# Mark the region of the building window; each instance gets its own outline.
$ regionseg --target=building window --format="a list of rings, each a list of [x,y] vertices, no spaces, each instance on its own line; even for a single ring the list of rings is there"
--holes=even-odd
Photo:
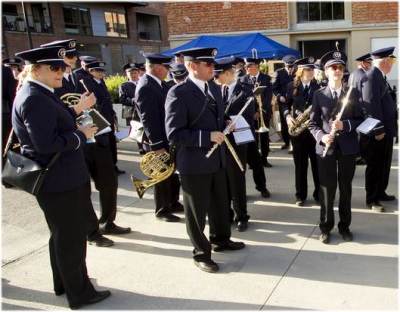
[[[127,38],[127,29],[126,25],[125,14],[121,13],[113,12],[104,12],[105,18],[107,36],[119,37],[123,37]]]
[[[297,23],[303,23],[321,21],[344,20],[344,2],[296,2],[297,12]]]
[[[71,6],[64,6],[63,8],[65,28],[65,32],[69,34],[75,34],[92,35],[91,21],[89,9],[81,7]]]
[[[36,33],[50,33],[53,31],[52,29],[50,13],[49,8],[47,3],[25,3],[26,9],[26,15],[30,31]],[[15,31],[19,31],[26,32],[26,26],[24,17],[22,13],[22,7],[19,7],[20,11],[18,11],[17,5],[13,4],[3,4],[3,26],[5,30]]]
[[[155,15],[151,15],[147,14],[137,13],[137,23],[138,35],[140,40],[161,40],[161,35],[160,20],[159,16]]]

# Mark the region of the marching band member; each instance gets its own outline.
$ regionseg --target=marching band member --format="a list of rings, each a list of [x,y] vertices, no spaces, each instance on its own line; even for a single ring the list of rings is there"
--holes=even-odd
[[[14,79],[18,80],[19,78],[18,79],[19,74],[23,71],[24,64],[22,59],[17,57],[13,57],[15,58],[7,58],[2,61],[3,65],[10,68],[14,77]]]
[[[390,87],[386,79],[386,75],[391,71],[393,64],[392,58],[389,56],[394,52],[394,47],[379,49],[371,53],[373,66],[367,73],[367,79],[362,90],[362,96],[365,106],[368,115],[381,121],[381,124],[373,130],[373,136],[364,139],[367,141],[366,154],[365,156],[367,164],[365,175],[366,201],[368,207],[375,211],[382,212],[384,208],[380,201],[395,200],[395,196],[386,194],[386,189],[388,185],[393,149],[393,143],[395,131],[396,104],[390,94]]]
[[[131,232],[130,227],[122,227],[115,224],[115,220],[117,211],[117,197],[118,179],[115,170],[114,163],[110,146],[110,135],[114,136],[114,132],[97,135],[94,143],[87,143],[85,146],[85,158],[91,176],[99,193],[101,213],[99,220],[101,234],[126,234]],[[105,73],[105,63],[100,61],[95,61],[86,65],[90,77],[83,78],[84,84],[87,88],[89,92],[93,92],[96,97],[96,108],[103,117],[112,125],[114,121],[115,113],[112,106],[111,97],[107,89],[103,80]],[[101,240],[95,231],[94,237],[89,237],[89,243],[99,246],[109,246],[110,241]]]
[[[244,243],[230,241],[231,232],[229,218],[228,194],[226,176],[226,157],[225,146],[220,144],[225,140],[222,132],[225,127],[224,110],[220,88],[212,81],[214,64],[215,48],[194,48],[188,50],[180,51],[184,56],[185,65],[189,73],[188,78],[183,82],[171,88],[166,99],[166,113],[165,120],[167,137],[176,147],[176,166],[180,176],[184,201],[186,228],[194,248],[193,252],[195,265],[204,271],[212,273],[219,270],[218,264],[211,259],[211,251],[237,250],[245,247]],[[210,242],[204,234],[206,215],[208,215],[210,230]],[[205,158],[207,153],[215,142],[221,145],[209,158]]]
[[[285,109],[284,106],[287,107],[285,104],[287,100],[286,98],[287,86],[289,82],[293,81],[293,77],[295,73],[296,67],[294,63],[296,59],[294,55],[287,55],[282,58],[282,60],[286,66],[277,70],[274,74],[272,81],[272,86],[274,95],[276,96],[279,109],[281,124],[281,133],[284,143],[281,147],[281,149],[288,149],[290,144],[290,138],[288,132],[288,127],[283,113]]]
[[[252,90],[252,86],[240,82],[236,80],[234,67],[235,61],[235,57],[228,57],[216,60],[214,72],[216,83],[222,86],[223,101],[225,106],[225,119],[238,114],[249,98],[253,96]],[[247,213],[246,184],[245,177],[245,172],[241,171],[231,153],[228,150],[226,158],[227,162],[226,168],[228,180],[229,193],[235,215],[234,221],[236,222],[238,231],[245,231],[248,226],[248,221],[250,217]],[[228,138],[235,150],[244,167],[247,160],[247,144],[236,145],[233,134],[229,134]],[[242,115],[249,125],[254,124],[255,105],[255,101],[252,102]]]
[[[247,74],[241,78],[241,81],[248,84],[252,84],[254,86],[264,86],[266,87],[262,96],[262,112],[257,111],[258,114],[263,114],[264,121],[267,128],[269,127],[269,125],[272,113],[271,101],[272,99],[272,90],[271,79],[268,75],[261,73],[259,69],[259,65],[262,60],[257,58],[245,58],[245,66]],[[262,133],[258,133],[256,137],[257,141],[261,148],[262,163],[266,167],[272,167],[267,158],[270,150],[269,131]],[[256,125],[257,130],[261,125],[259,121]]]
[[[44,166],[46,166],[56,153],[61,153],[45,177],[40,193],[36,196],[39,206],[43,211],[51,233],[49,244],[50,262],[53,274],[54,293],[59,296],[65,293],[70,307],[76,309],[84,305],[99,302],[110,296],[110,291],[96,291],[93,286],[88,276],[86,264],[86,237],[88,230],[88,224],[87,219],[91,209],[90,198],[90,183],[88,171],[84,161],[83,147],[87,138],[91,138],[98,129],[90,125],[77,127],[75,117],[54,93],[54,88],[61,87],[63,74],[66,65],[63,60],[65,49],[61,47],[44,47],[21,52],[16,54],[26,61],[28,77],[17,94],[14,104],[12,118],[13,127],[21,145],[21,153]]]
[[[91,77],[88,71],[87,70],[86,65],[97,60],[95,57],[89,56],[79,56],[81,67],[77,69],[73,70],[74,78],[75,76],[75,81],[79,82],[82,79]],[[80,82],[77,85],[77,92],[82,94],[86,92],[86,91]]]
[[[146,152],[153,151],[157,153],[162,153],[169,150],[169,144],[165,130],[165,101],[168,90],[165,80],[168,73],[170,57],[160,54],[148,53],[143,55],[146,59],[146,74],[141,77],[137,85],[135,98],[140,114],[140,118],[144,128],[145,133],[143,141],[143,147]],[[183,207],[178,201],[179,187],[177,190],[177,176],[174,174],[154,186],[154,198],[156,207],[155,212],[156,218],[168,222],[179,222],[180,218],[172,213],[183,211]]]
[[[313,95],[315,91],[320,88],[314,78],[314,70],[313,57],[296,60],[294,64],[297,68],[294,80],[288,84],[286,101],[283,105],[284,109],[284,116],[290,129],[294,124],[297,117],[303,114],[306,109],[311,108]],[[318,202],[319,198],[319,182],[317,166],[317,161],[315,151],[315,140],[307,128],[297,136],[292,136],[291,139],[293,147],[293,156],[295,168],[296,205],[303,206],[307,196],[308,187],[307,183],[308,165],[308,159],[310,159],[311,166],[315,189],[314,187],[313,198]]]
[[[357,90],[353,89],[348,103],[340,120],[335,117],[342,107],[342,101],[347,91],[341,86],[347,57],[344,53],[337,51],[332,51],[325,54],[321,59],[321,64],[325,69],[325,73],[328,79],[328,86],[314,92],[309,128],[316,141],[316,148],[320,186],[320,222],[319,226],[321,231],[320,240],[326,244],[330,242],[330,232],[334,226],[334,212],[333,208],[337,186],[339,183],[339,212],[340,220],[338,224],[339,233],[345,241],[350,241],[354,238],[350,230],[351,218],[351,203],[352,185],[355,169],[355,158],[359,151],[358,137],[355,130],[362,120],[361,107],[358,98]],[[327,155],[323,158],[323,153],[328,144],[329,147]],[[333,134],[332,129],[336,131],[337,135]]]

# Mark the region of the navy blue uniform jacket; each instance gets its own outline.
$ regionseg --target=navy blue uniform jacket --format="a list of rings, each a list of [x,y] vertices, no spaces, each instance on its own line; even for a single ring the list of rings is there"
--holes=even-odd
[[[325,145],[322,141],[323,136],[330,133],[331,129],[330,125],[331,121],[335,119],[337,114],[340,110],[341,104],[347,90],[343,90],[339,98],[339,105],[335,105],[331,92],[328,86],[314,92],[311,111],[309,129],[316,141],[316,152],[318,155],[322,155]],[[353,89],[347,106],[342,116],[341,120],[343,123],[343,130],[337,132],[337,136],[335,138],[334,144],[331,148],[338,144],[343,155],[348,155],[357,154],[359,150],[358,136],[356,130],[357,127],[363,120],[361,108],[361,104],[359,101],[359,95],[357,90]]]
[[[292,80],[293,82],[293,77],[289,75],[286,69],[285,68],[281,68],[277,70],[276,70],[274,74],[274,76],[272,80],[272,84],[273,94],[278,98],[278,102],[280,96],[284,96],[286,99],[287,93],[287,86]]]
[[[153,78],[146,74],[140,78],[136,88],[135,101],[137,104],[140,114],[140,118],[145,130],[144,140],[145,146],[149,146],[152,151],[161,149],[162,148],[168,149],[169,145],[165,130],[165,101],[168,90],[166,86],[162,86]]]
[[[394,137],[395,133],[395,126],[396,104],[390,94],[390,89],[381,71],[377,67],[372,67],[372,69],[367,72],[367,79],[362,90],[362,96],[367,113],[372,117],[381,121],[384,125],[378,125],[374,130],[374,134],[377,135],[382,133],[386,133],[386,135]]]
[[[266,86],[266,87],[261,98],[262,99],[262,103],[263,109],[265,113],[273,111],[272,110],[271,102],[273,93],[272,94],[272,89],[271,78],[267,75],[264,74],[260,72],[257,79],[257,83],[261,86]],[[245,75],[239,80],[243,83],[253,85],[252,80],[251,80],[249,75]],[[258,104],[257,106],[257,112],[258,110]]]
[[[294,119],[301,113],[305,111],[312,103],[314,92],[320,88],[316,80],[311,80],[307,94],[304,94],[303,84],[301,82],[298,88],[296,95],[293,95],[294,91],[294,83],[292,80],[287,86],[287,101],[283,105],[283,109],[284,109],[283,113],[285,118],[290,114]]]
[[[167,136],[171,143],[176,146],[176,167],[180,174],[207,174],[214,173],[225,167],[225,144],[220,145],[209,158],[206,158],[206,154],[213,145],[210,139],[210,133],[213,131],[221,131],[225,128],[224,115],[224,107],[220,88],[213,82],[209,82],[209,90],[212,94],[215,100],[213,106],[204,94],[188,77],[185,81],[172,87],[168,93],[166,101],[166,108],[165,124]]]
[[[36,161],[45,167],[57,152],[61,152],[60,156],[49,171],[44,181],[42,188],[42,192],[61,192],[71,190],[83,185],[89,181],[89,176],[84,157],[83,151],[83,147],[86,141],[85,135],[77,129],[75,121],[76,116],[52,92],[41,86],[33,82],[26,82],[18,92],[14,102],[12,117],[12,123],[15,132],[21,145],[21,150],[22,154]]]
[[[62,87],[60,88],[56,88],[54,93],[55,93],[56,96],[60,97],[68,93],[78,93],[78,87],[75,75],[73,74],[71,74],[73,81],[67,81],[63,76],[62,83]]]

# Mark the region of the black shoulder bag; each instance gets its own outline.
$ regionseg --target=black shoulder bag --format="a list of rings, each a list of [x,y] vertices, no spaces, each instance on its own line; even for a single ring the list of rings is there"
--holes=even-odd
[[[40,191],[42,185],[47,173],[61,154],[60,152],[55,154],[47,166],[43,167],[35,161],[28,158],[19,153],[16,152],[11,149],[13,133],[12,129],[3,155],[5,159],[4,167],[2,173],[2,178],[3,182],[7,183],[36,196]]]

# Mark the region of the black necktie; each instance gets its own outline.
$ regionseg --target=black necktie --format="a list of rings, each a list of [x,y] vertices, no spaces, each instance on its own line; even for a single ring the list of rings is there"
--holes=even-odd
[[[307,84],[304,88],[304,92],[303,92],[306,98],[308,96],[309,88],[309,87]]]
[[[229,87],[227,86],[224,87],[223,101],[224,103],[228,101],[229,89]]]
[[[205,82],[204,93],[207,97],[208,95],[208,84],[206,83]]]
[[[256,83],[256,77],[252,77],[252,82],[254,86]]]
[[[338,102],[338,95],[336,91],[333,91],[333,96],[334,104],[336,105]]]
[[[163,90],[164,91],[168,91],[168,86],[166,82],[164,81],[161,82],[161,86]]]

